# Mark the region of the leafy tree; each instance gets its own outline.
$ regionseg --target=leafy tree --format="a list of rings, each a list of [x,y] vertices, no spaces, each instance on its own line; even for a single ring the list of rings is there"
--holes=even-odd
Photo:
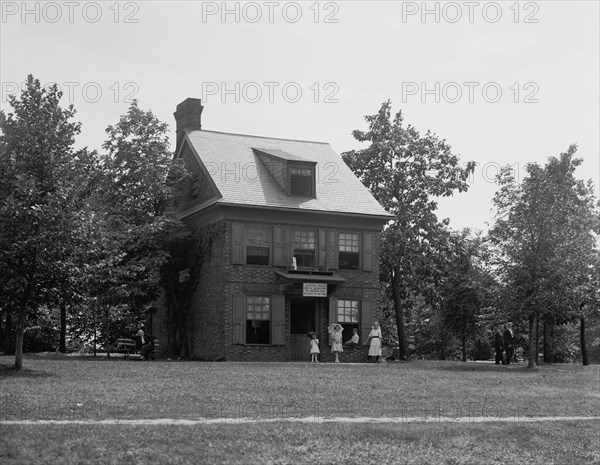
[[[476,280],[473,277],[473,258],[477,250],[477,244],[467,238],[468,230],[461,235],[455,235],[454,240],[454,258],[449,267],[448,276],[441,288],[442,300],[442,324],[461,339],[462,351],[462,360],[467,362],[467,352],[466,348],[467,338],[473,336],[475,331],[481,302]]]
[[[135,312],[139,320],[145,319],[142,310],[156,298],[160,290],[160,277],[158,271],[169,258],[169,239],[183,225],[173,216],[169,215],[170,200],[179,183],[186,178],[187,173],[182,163],[173,163],[167,133],[167,125],[159,121],[152,112],[141,110],[135,100],[126,114],[122,115],[118,123],[107,127],[108,140],[102,145],[106,152],[101,158],[102,182],[94,208],[96,227],[90,235],[90,251],[97,257],[88,268],[90,295],[95,297],[102,314],[102,333],[105,346],[109,348],[113,339],[114,318],[110,315],[127,308]]]
[[[514,316],[528,322],[529,331],[528,354],[530,368],[536,368],[536,327],[540,318],[549,325],[562,324],[579,317],[583,294],[590,288],[592,274],[590,270],[597,250],[597,236],[600,231],[598,208],[594,198],[591,180],[586,183],[575,178],[574,171],[581,163],[581,159],[574,158],[577,146],[571,146],[567,152],[561,154],[559,158],[551,157],[544,167],[534,164],[527,164],[527,177],[519,185],[509,168],[502,170],[499,177],[500,189],[493,198],[497,210],[495,224],[490,234],[499,246],[502,253],[501,271],[510,294]]]
[[[27,322],[27,311],[35,314],[40,302],[58,301],[60,282],[73,271],[74,265],[68,252],[76,248],[75,213],[71,207],[77,186],[71,182],[74,168],[74,137],[79,133],[80,125],[70,121],[75,113],[73,107],[61,108],[59,104],[62,94],[55,85],[47,89],[42,88],[38,80],[28,75],[26,88],[19,97],[9,96],[9,102],[14,112],[0,115],[0,278],[0,285],[4,311],[16,315],[15,368],[22,369],[23,336]]]
[[[446,228],[447,220],[440,222],[435,213],[437,206],[436,197],[450,196],[456,191],[462,192],[468,190],[467,177],[474,168],[473,161],[461,168],[458,156],[452,154],[450,146],[429,131],[422,137],[412,125],[404,126],[401,111],[391,120],[391,102],[384,102],[377,114],[365,117],[368,127],[368,131],[354,130],[353,135],[359,142],[371,142],[368,148],[343,153],[342,158],[385,209],[396,217],[384,231],[382,247],[382,272],[388,283],[394,304],[398,333],[400,356],[405,359],[408,347],[405,326],[405,314],[410,311],[419,295],[435,300],[445,263],[449,246],[449,236]]]

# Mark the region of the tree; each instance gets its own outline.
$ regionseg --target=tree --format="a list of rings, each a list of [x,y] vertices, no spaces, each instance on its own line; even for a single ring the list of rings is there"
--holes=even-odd
[[[45,90],[38,80],[28,75],[26,88],[19,97],[9,96],[9,102],[15,113],[0,114],[0,275],[4,311],[16,314],[15,369],[22,369],[23,339],[28,310],[34,314],[40,301],[58,301],[58,282],[71,272],[73,266],[66,251],[74,249],[72,240],[76,235],[74,225],[74,214],[71,204],[75,191],[72,179],[74,151],[74,138],[80,129],[79,123],[69,122],[75,113],[72,105],[63,110],[59,104],[62,94],[55,85]]]
[[[384,231],[382,247],[382,274],[386,277],[393,299],[397,322],[400,357],[407,357],[407,340],[405,332],[405,314],[410,311],[416,298],[424,295],[430,298],[436,298],[449,243],[446,220],[440,223],[435,213],[437,206],[436,197],[450,196],[455,191],[463,192],[468,189],[467,178],[474,168],[474,163],[470,162],[461,168],[458,156],[452,154],[450,146],[429,131],[423,137],[410,125],[404,127],[402,113],[398,112],[391,120],[391,101],[386,101],[377,114],[364,117],[369,127],[368,131],[354,130],[353,135],[358,141],[372,143],[367,148],[343,153],[342,158],[385,209],[396,217]]]
[[[473,336],[476,329],[481,301],[474,268],[474,258],[480,245],[476,240],[468,237],[470,231],[466,230],[459,234],[454,235],[453,240],[454,260],[449,264],[448,275],[441,287],[442,305],[442,324],[448,328],[452,333],[460,338],[462,349],[462,361],[467,361],[467,352],[466,347],[467,337]]]
[[[536,368],[536,327],[540,317],[547,325],[562,324],[579,317],[582,300],[582,290],[589,288],[591,276],[590,269],[594,259],[600,225],[591,180],[586,183],[574,177],[575,170],[581,163],[581,159],[573,158],[577,147],[573,145],[558,158],[551,157],[545,167],[534,164],[527,164],[527,177],[519,184],[508,168],[502,170],[499,176],[500,189],[493,198],[497,210],[495,224],[490,234],[500,247],[502,254],[501,269],[505,284],[510,291],[514,317],[527,320],[529,329],[528,355],[530,368]]]
[[[99,196],[95,204],[96,227],[91,236],[92,249],[97,257],[89,271],[91,295],[95,297],[102,312],[102,330],[105,347],[109,347],[112,340],[111,312],[128,308],[138,316],[138,320],[144,320],[142,312],[148,304],[155,300],[160,290],[160,270],[170,257],[169,242],[174,232],[182,228],[182,224],[173,216],[169,214],[168,208],[172,197],[179,184],[188,175],[182,162],[173,162],[167,134],[167,125],[159,121],[152,112],[141,110],[135,100],[126,114],[122,115],[118,123],[107,127],[108,140],[102,145],[106,152],[101,158],[103,175]]]

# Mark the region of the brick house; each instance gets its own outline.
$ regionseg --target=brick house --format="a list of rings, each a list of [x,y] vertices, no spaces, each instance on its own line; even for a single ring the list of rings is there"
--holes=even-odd
[[[187,322],[189,345],[192,357],[205,360],[310,361],[308,331],[317,331],[320,340],[321,361],[332,361],[326,327],[332,322],[340,322],[344,328],[343,340],[349,340],[355,327],[364,341],[378,315],[377,302],[379,287],[379,234],[384,224],[391,218],[327,143],[273,138],[201,130],[202,105],[199,99],[189,98],[177,106],[175,114],[177,129],[176,158],[182,158],[195,177],[178,211],[181,219],[193,231],[217,225],[222,233],[201,266],[197,283],[190,291],[190,314]],[[345,348],[341,358],[342,362],[367,360],[367,348]],[[160,311],[154,318],[153,332],[165,341],[166,314]]]

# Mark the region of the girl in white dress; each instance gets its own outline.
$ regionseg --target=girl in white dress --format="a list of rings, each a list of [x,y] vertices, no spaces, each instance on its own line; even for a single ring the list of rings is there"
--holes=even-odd
[[[376,357],[376,362],[380,363],[381,355],[382,355],[381,348],[381,342],[382,334],[378,322],[374,322],[372,329],[368,337],[367,343],[370,342],[368,357]]]
[[[316,333],[312,333],[312,339],[310,340],[310,344],[311,362],[315,362],[318,363],[318,361],[317,357],[320,352],[319,347],[319,341]]]

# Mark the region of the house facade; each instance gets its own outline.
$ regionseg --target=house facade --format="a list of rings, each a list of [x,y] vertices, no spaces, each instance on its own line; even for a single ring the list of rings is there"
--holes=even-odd
[[[206,360],[290,361],[310,361],[308,331],[316,331],[320,338],[321,361],[332,361],[327,330],[329,323],[338,322],[344,327],[343,341],[349,340],[354,329],[358,330],[361,341],[365,341],[373,322],[378,319],[377,301],[379,290],[379,233],[390,217],[327,143],[282,139],[208,131],[201,129],[202,106],[199,99],[188,99],[178,105],[175,115],[177,126],[177,145],[175,157],[183,160],[194,175],[185,199],[179,206],[180,218],[192,232],[207,230],[217,231],[197,273],[197,279],[189,291],[189,313],[186,325],[191,357]],[[368,349],[347,347],[341,357],[342,361],[365,362]],[[165,342],[166,313],[160,311],[154,319],[153,333]],[[181,270],[182,281],[186,281],[189,270]]]

